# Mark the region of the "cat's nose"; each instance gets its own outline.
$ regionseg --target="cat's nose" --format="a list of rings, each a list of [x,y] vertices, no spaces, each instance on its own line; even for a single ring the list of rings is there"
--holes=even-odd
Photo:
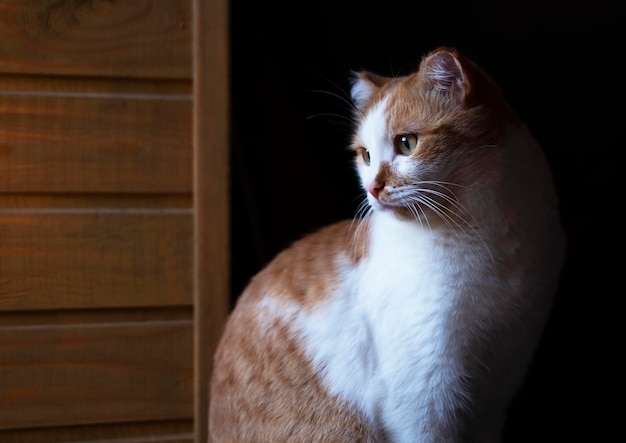
[[[384,185],[381,185],[377,182],[373,182],[367,187],[367,191],[371,194],[378,200],[379,198],[379,193],[384,189]]]

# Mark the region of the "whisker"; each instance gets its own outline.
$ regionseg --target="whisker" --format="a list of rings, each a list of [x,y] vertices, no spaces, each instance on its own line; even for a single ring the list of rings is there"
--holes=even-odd
[[[462,206],[454,194],[453,193],[453,197],[441,192],[432,190],[427,188],[425,189],[420,189],[420,192],[428,192],[440,197],[448,202],[463,213],[472,215],[463,205]],[[462,220],[465,222],[469,224],[466,220]],[[455,215],[461,216],[459,213]]]
[[[420,184],[427,184],[436,185],[441,187],[451,195],[449,195],[444,192],[438,191],[433,189],[420,187],[414,191],[421,192],[428,192],[433,194],[447,201],[464,214],[469,214],[471,217],[471,213],[462,205],[461,205],[459,200],[455,193],[448,188],[449,185],[461,187],[465,189],[469,189],[468,187],[461,185],[455,184],[450,182],[436,181],[421,181]],[[464,222],[469,224],[465,219]],[[456,214],[456,215],[460,216],[460,214]]]
[[[350,242],[349,248],[352,249],[354,256],[359,256],[357,249],[359,242],[359,238],[363,233],[364,227],[368,226],[367,220],[373,212],[373,208],[369,204],[367,197],[365,194],[359,204],[355,215],[352,220],[350,228],[353,233]],[[355,222],[358,224],[354,227]]]
[[[332,97],[339,99],[340,102],[348,106],[348,109],[353,112],[357,110],[355,105],[349,96],[347,97],[338,94],[330,91],[319,89],[310,89],[309,92],[313,92],[322,94],[326,94]],[[338,85],[334,85],[340,90],[344,93],[344,91],[340,89]]]
[[[428,227],[429,231],[433,232],[429,221],[422,207],[418,204],[414,205],[413,204],[408,207],[411,212],[418,221],[420,225],[420,227],[423,227],[423,220],[425,221]],[[422,216],[420,218],[418,211],[421,212]]]
[[[465,189],[470,189],[469,187],[451,182],[442,181],[420,180],[421,181],[414,182],[411,184],[418,185],[428,184],[440,186],[446,188],[448,186],[454,186]]]
[[[463,227],[457,222],[449,215],[445,213],[442,209],[451,210],[440,203],[426,196],[421,195],[416,197],[412,200],[422,204],[430,209],[440,217],[455,233],[459,237],[456,228],[450,223],[454,223],[455,226],[463,231]],[[424,215],[424,216],[428,222],[428,218]]]
[[[305,116],[305,120],[310,120],[314,118],[329,117],[334,117],[339,119],[338,121],[334,121],[329,119],[328,122],[333,123],[340,124],[351,129],[353,128],[354,124],[352,119],[346,116],[340,114],[330,113],[316,113],[318,114],[313,114],[306,117]]]
[[[423,204],[429,208],[435,213],[440,216],[443,221],[459,236],[455,227],[466,233],[468,228],[482,242],[493,264],[495,264],[495,261],[488,245],[479,231],[475,226],[477,224],[472,214],[459,202],[457,198],[453,198],[441,192],[426,188],[415,189],[415,195],[411,195],[411,200],[416,201]],[[452,205],[455,210],[427,196],[422,193],[429,193],[438,196]],[[467,220],[466,215],[473,219],[474,224]],[[465,225],[462,225],[456,220],[457,218]],[[453,218],[450,214],[455,216]]]

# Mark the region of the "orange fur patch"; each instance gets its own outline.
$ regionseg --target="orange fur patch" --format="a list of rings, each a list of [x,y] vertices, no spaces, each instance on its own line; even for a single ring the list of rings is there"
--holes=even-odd
[[[262,442],[266,441],[315,442],[363,442],[375,441],[364,416],[340,399],[329,394],[305,354],[297,336],[286,320],[279,315],[272,319],[258,317],[261,311],[254,306],[267,296],[274,300],[278,310],[292,304],[305,311],[312,308],[331,293],[338,282],[336,257],[342,255],[348,260],[344,265],[351,266],[360,260],[366,250],[365,236],[353,237],[354,230],[349,220],[325,228],[294,244],[275,258],[264,270],[255,277],[240,298],[238,306],[230,318],[215,356],[216,362],[211,388],[210,425],[213,442]]]

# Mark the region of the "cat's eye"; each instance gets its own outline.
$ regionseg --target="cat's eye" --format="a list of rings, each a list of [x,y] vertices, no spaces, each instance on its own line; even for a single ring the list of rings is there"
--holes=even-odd
[[[397,151],[404,155],[410,155],[414,151],[417,145],[418,139],[417,134],[401,134],[396,136],[394,140],[394,146]]]
[[[366,165],[370,165],[370,160],[371,162],[370,155],[370,154],[368,150],[362,147],[361,146],[358,150],[360,151],[361,156],[364,161]]]

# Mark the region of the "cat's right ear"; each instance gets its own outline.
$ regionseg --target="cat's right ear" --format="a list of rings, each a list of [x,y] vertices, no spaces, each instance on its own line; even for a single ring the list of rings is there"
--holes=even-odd
[[[352,72],[351,83],[352,84],[351,91],[351,97],[358,109],[362,109],[375,93],[378,90],[390,80],[388,78],[366,71],[362,71],[360,72]]]

